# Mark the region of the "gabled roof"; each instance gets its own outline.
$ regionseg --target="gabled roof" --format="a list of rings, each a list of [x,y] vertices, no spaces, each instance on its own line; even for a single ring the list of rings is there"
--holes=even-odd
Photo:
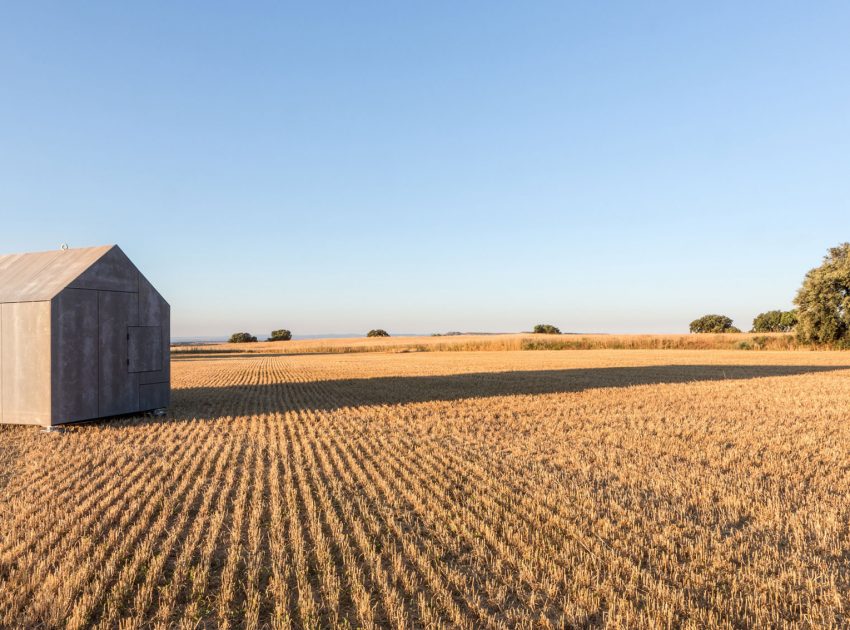
[[[71,284],[100,259],[113,249],[121,251],[116,245],[103,246],[32,253],[0,255],[0,303],[44,301],[50,300]]]

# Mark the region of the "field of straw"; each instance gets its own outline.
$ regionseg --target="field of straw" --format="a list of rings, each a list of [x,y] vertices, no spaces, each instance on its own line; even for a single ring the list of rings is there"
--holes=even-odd
[[[0,625],[6,627],[191,628],[442,627],[448,628],[583,627],[848,627],[850,619],[850,355],[838,352],[745,352],[738,350],[639,350],[316,353],[285,353],[260,345],[252,353],[175,355],[173,405],[165,418],[139,417],[92,423],[48,435],[32,427],[0,426]]]
[[[361,337],[353,338],[297,340],[287,342],[229,343],[194,345],[185,344],[173,347],[172,352],[179,355],[251,353],[300,354],[321,354],[375,352],[426,352],[540,350],[636,349],[651,350],[666,349],[711,350],[737,349],[748,350],[799,350],[812,348],[799,345],[792,334],[774,333],[635,335],[575,334],[555,335],[520,333],[501,334],[469,334],[425,337],[419,336],[376,338]]]

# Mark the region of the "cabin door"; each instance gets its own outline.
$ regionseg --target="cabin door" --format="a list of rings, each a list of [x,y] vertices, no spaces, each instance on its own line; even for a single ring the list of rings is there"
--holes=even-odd
[[[130,372],[130,330],[138,325],[138,294],[118,291],[98,291],[99,341],[99,416],[118,415],[137,411],[139,402],[139,383],[138,374]]]

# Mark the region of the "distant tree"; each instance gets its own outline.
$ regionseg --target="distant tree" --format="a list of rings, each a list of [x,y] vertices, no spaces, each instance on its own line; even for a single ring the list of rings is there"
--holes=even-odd
[[[804,342],[811,343],[850,344],[850,243],[844,243],[836,247],[830,248],[821,265],[807,273],[794,301],[797,306],[798,323],[796,329],[798,338]]]
[[[709,314],[701,317],[695,320],[690,323],[690,333],[739,333],[742,331],[733,325],[733,320],[727,316],[714,314]]]
[[[257,342],[257,338],[249,333],[245,332],[239,332],[231,335],[229,342],[232,343],[240,343]]]
[[[773,310],[758,314],[753,321],[752,332],[757,332],[761,333],[768,332],[788,332],[794,329],[797,323],[797,315],[795,310],[788,311]]]
[[[286,341],[291,340],[292,336],[291,331],[284,329],[277,330],[272,330],[271,335],[267,340],[270,341]]]
[[[388,332],[382,329],[374,329],[367,332],[367,337],[388,337],[390,336]]]
[[[562,334],[558,327],[550,324],[539,324],[534,326],[533,332],[537,334]]]
[[[797,325],[799,320],[796,308],[789,311],[783,311],[780,321],[780,326],[783,331],[791,331],[795,329]]]

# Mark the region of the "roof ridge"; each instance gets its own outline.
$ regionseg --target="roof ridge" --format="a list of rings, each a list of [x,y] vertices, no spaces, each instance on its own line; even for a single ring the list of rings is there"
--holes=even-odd
[[[97,245],[82,247],[69,247],[66,249],[61,248],[28,252],[18,252],[0,253],[0,259],[11,256],[25,256],[45,254],[56,252],[78,252],[104,248],[107,250],[118,246],[114,244]]]
[[[63,253],[71,251],[93,250],[102,248],[104,251],[102,252],[75,276],[66,282],[63,287],[57,289],[51,297],[50,299],[52,299],[76,281],[107,254],[118,247],[116,243],[111,245],[98,246],[86,248],[64,249]]]
[[[92,247],[0,255],[0,302],[30,302],[51,300],[80,277],[89,269],[118,246],[114,244]]]

